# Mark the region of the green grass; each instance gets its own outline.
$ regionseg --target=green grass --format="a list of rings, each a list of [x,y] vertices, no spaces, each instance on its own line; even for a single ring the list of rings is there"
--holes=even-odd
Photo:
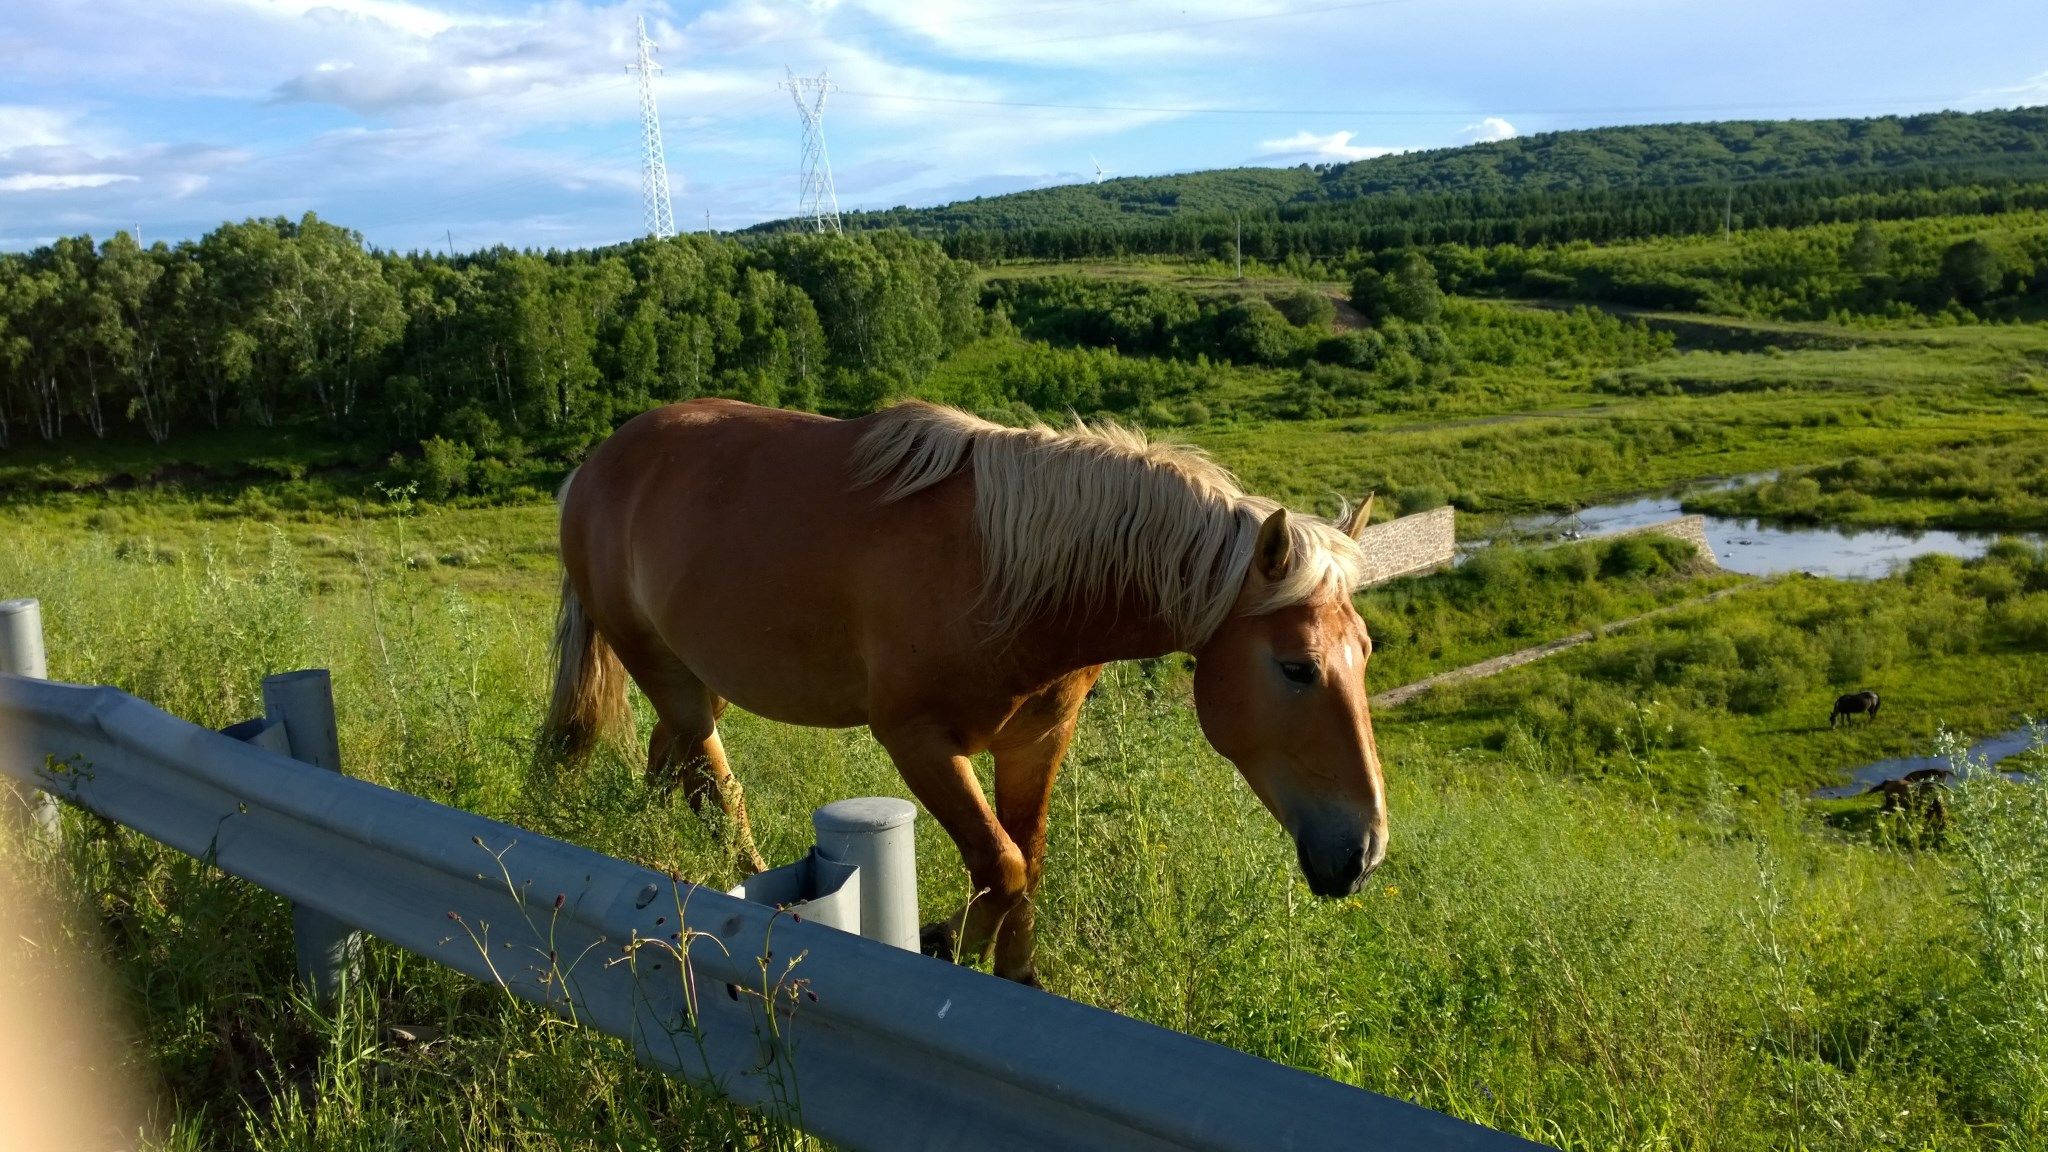
[[[1758,797],[1805,793],[1872,759],[1928,752],[1943,729],[1986,736],[2048,711],[2048,567],[2038,550],[2005,543],[1983,561],[1965,564],[1943,557],[1922,558],[1898,575],[1880,581],[1850,582],[1793,577],[1761,582],[1721,601],[1675,612],[1549,660],[1490,679],[1440,689],[1404,706],[1389,718],[1417,738],[1488,749],[1555,774],[1615,783],[1646,796],[1702,801],[1724,786]],[[1885,701],[1879,722],[1831,730],[1827,719],[1837,694],[1869,688]]]
[[[1489,546],[1455,569],[1373,588],[1356,599],[1373,639],[1372,678],[1376,691],[1398,686],[1660,608],[1694,600],[1743,583],[1743,579],[1700,562],[1690,544],[1664,537],[1582,542],[1541,549]]]
[[[1972,788],[1954,800],[1945,839],[1856,801],[1809,806],[1795,794],[1877,756],[1928,752],[1943,730],[1986,735],[2048,708],[2048,563],[2010,546],[1975,566],[1932,559],[1884,581],[1741,580],[1591,544],[1538,552],[1497,549],[1463,570],[1370,592],[1376,690],[1731,586],[1740,590],[1493,679],[1439,690],[1379,717],[1395,821],[1390,863],[1356,899],[1310,899],[1284,836],[1199,734],[1180,664],[1113,668],[1089,708],[1054,799],[1039,970],[1058,992],[1571,1149],[2035,1149],[2048,1142],[2047,789]],[[568,779],[529,774],[552,613],[555,517],[540,466],[510,497],[431,504],[396,494],[378,463],[298,432],[11,450],[0,462],[0,595],[43,599],[55,677],[116,685],[214,727],[256,714],[261,676],[301,666],[333,668],[350,773],[724,888],[739,875],[723,832],[642,790],[633,756],[604,756]],[[1501,512],[1568,508],[1705,476],[1812,468],[1812,512],[1862,523],[2032,524],[2031,445],[2048,433],[2048,331],[2012,325],[1914,329],[1651,316],[1677,333],[1679,351],[1614,368],[1596,356],[1481,364],[1360,398],[1344,419],[1265,420],[1296,386],[1292,370],[1193,365],[1155,373],[1177,389],[1159,421],[1235,468],[1251,487],[1313,509],[1372,488],[1396,512],[1457,500],[1470,531]],[[402,953],[373,945],[365,981],[331,1018],[294,997],[283,903],[74,812],[61,858],[6,861],[30,886],[82,909],[71,943],[107,966],[136,1037],[128,1062],[158,1092],[160,1147],[238,1149],[784,1147],[804,1141],[632,1065],[624,1048]],[[843,795],[905,794],[891,763],[864,733],[793,729],[732,712],[723,726],[766,855],[791,860],[808,846],[810,809]],[[951,843],[926,819],[917,845],[925,913],[936,918],[966,895]],[[943,391],[1029,362],[991,338],[927,382]],[[1886,695],[1880,723],[1828,731],[1831,695],[1866,686]],[[430,1024],[444,1039],[407,1046],[386,1028]],[[120,488],[167,465],[175,487]]]
[[[1391,861],[1358,898],[1316,902],[1295,877],[1290,845],[1235,775],[1202,741],[1180,674],[1117,667],[1089,707],[1055,799],[1041,925],[1042,973],[1060,993],[1572,1149],[2031,1148],[2048,1133],[2042,1093],[2013,1077],[2037,1066],[2048,1021],[2029,925],[2048,822],[1999,794],[2003,824],[1957,812],[1957,851],[1924,852],[1886,835],[1848,834],[1754,784],[1782,777],[1731,752],[1719,756],[1721,787],[1652,766],[1649,788],[1512,741],[1491,748],[1471,689],[1381,719],[1395,818]],[[55,677],[120,685],[176,713],[217,726],[255,714],[262,674],[312,664],[334,669],[348,772],[723,887],[738,877],[731,847],[715,829],[640,789],[632,759],[601,757],[580,777],[536,780],[525,767],[544,689],[551,572],[522,563],[413,567],[410,549],[443,531],[437,514],[334,521],[332,544],[234,517],[178,520],[209,543],[153,560],[46,507],[5,527],[0,590],[44,600]],[[623,1048],[381,945],[341,1014],[324,1018],[293,996],[283,903],[140,839],[72,814],[63,859],[22,865],[36,885],[85,909],[74,943],[105,961],[137,1034],[130,1065],[159,1091],[160,1147],[269,1149],[778,1147],[796,1139],[632,1065]],[[786,861],[808,845],[808,811],[841,795],[905,793],[888,760],[864,733],[790,729],[731,712],[723,726],[767,855]],[[1974,687],[2042,665],[2039,657],[1988,649],[1953,653],[1925,669],[1957,689],[1841,739],[1841,757],[1915,742],[1936,716],[1967,726]],[[1593,615],[1679,595],[1688,578],[1670,573],[1551,595],[1571,562],[1524,560],[1524,601],[1498,573],[1499,611],[1556,598],[1555,623],[1574,622],[1572,595]],[[949,911],[966,887],[951,844],[925,819],[918,844],[924,912]],[[1409,598],[1442,617],[1445,655],[1480,642],[1481,604],[1457,577]],[[531,506],[478,515],[488,556],[514,555],[546,518]],[[1898,605],[1902,581],[1850,586],[1808,582],[1824,603]],[[1611,664],[1627,633],[1558,663],[1580,683]],[[1961,569],[1925,572],[1956,605],[1994,593]],[[1766,715],[1737,733],[1773,758],[1784,736]],[[390,1037],[389,1024],[431,1024],[446,1038],[421,1048]],[[1652,635],[1681,638],[1721,628],[1723,617],[1679,618]],[[1783,756],[1815,767],[1822,733]],[[1999,851],[1970,857],[1980,824]],[[1801,724],[1812,687],[1787,705]]]

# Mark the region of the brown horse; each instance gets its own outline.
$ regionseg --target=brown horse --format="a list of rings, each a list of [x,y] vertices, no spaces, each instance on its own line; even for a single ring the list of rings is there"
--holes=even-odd
[[[659,713],[649,751],[649,781],[724,806],[756,867],[760,864],[714,723],[728,701],[775,721],[826,727],[868,726],[917,798],[955,841],[978,893],[950,922],[927,929],[927,949],[994,961],[998,975],[1034,982],[1032,895],[1039,881],[1051,788],[1084,699],[1106,662],[1192,652],[1201,728],[1293,838],[1308,885],[1324,897],[1354,893],[1387,850],[1387,810],[1363,678],[1371,641],[1349,597],[1359,581],[1364,507],[1341,527],[1244,494],[1226,472],[1192,448],[1154,443],[1116,426],[1014,430],[931,405],[907,404],[849,422],[710,399],[643,413],[595,450],[563,490],[560,535],[565,570],[554,697],[542,738],[570,758],[630,728],[625,673],[641,686]],[[994,754],[993,810],[968,760],[984,748]]]
[[[1876,719],[1880,705],[1880,698],[1876,692],[1867,690],[1840,696],[1835,703],[1830,718],[1830,728],[1836,727],[1837,722],[1845,722],[1857,714],[1865,714],[1872,722]]]

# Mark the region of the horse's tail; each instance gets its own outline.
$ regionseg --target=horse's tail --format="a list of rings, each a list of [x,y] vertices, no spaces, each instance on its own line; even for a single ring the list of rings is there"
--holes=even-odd
[[[542,756],[572,762],[583,760],[600,743],[623,740],[632,730],[632,717],[627,695],[628,676],[611,646],[588,619],[566,571],[563,576],[553,649],[555,671],[550,705],[540,733],[539,748]],[[566,500],[569,482],[565,480],[557,500]]]

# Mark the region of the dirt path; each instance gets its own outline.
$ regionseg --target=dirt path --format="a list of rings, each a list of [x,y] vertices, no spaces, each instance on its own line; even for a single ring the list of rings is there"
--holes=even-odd
[[[1370,704],[1375,709],[1396,707],[1436,688],[1449,684],[1488,677],[1510,669],[1531,663],[1584,644],[1604,635],[1680,610],[1709,604],[1746,589],[1752,585],[1739,585],[1711,593],[1705,596],[1662,607],[1614,622],[1480,662],[1434,675],[1371,697]]]

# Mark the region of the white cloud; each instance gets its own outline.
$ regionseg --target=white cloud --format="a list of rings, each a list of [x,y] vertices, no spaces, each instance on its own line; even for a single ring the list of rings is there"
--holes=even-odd
[[[57,109],[28,105],[0,104],[0,156],[20,148],[61,146],[67,142],[69,127],[75,116]]]
[[[1980,92],[1971,102],[2005,106],[2021,106],[2048,103],[2048,70],[2016,85],[1989,89]]]
[[[1517,137],[1518,130],[1506,119],[1495,116],[1489,116],[1476,123],[1467,125],[1461,130],[1461,134],[1466,141],[1476,143],[1501,141]]]
[[[9,176],[0,176],[0,192],[50,191],[102,187],[106,185],[137,180],[135,175],[112,173],[23,173]]]
[[[1291,136],[1262,142],[1258,146],[1260,159],[1303,162],[1348,162],[1392,154],[1403,150],[1397,148],[1351,144],[1356,133],[1349,131],[1338,131],[1323,135],[1304,130]]]

